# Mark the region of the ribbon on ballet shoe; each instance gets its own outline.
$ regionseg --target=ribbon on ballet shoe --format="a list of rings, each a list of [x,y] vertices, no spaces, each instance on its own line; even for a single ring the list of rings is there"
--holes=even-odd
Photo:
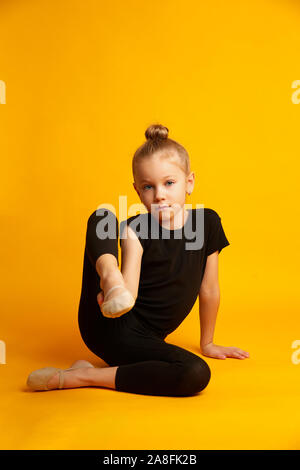
[[[125,289],[126,288],[122,285],[118,285],[114,286],[110,289],[107,291],[106,295],[107,297],[110,293],[112,291],[117,288],[120,288],[121,287]]]

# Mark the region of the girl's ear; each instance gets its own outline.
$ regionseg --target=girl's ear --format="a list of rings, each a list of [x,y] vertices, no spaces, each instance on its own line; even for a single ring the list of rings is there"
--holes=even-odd
[[[195,182],[195,173],[193,172],[191,172],[187,178],[187,181],[188,191],[187,191],[189,195],[191,194],[194,188]]]

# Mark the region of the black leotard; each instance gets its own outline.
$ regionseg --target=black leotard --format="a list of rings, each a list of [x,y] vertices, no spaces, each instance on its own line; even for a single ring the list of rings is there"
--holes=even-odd
[[[211,373],[205,361],[198,356],[177,346],[166,343],[164,339],[181,324],[193,307],[198,295],[205,269],[207,257],[215,251],[220,251],[229,244],[223,229],[220,218],[216,211],[208,208],[189,209],[189,216],[183,228],[175,230],[169,230],[162,227],[150,213],[133,216],[120,224],[121,238],[125,224],[129,224],[137,235],[143,247],[138,295],[134,307],[121,317],[109,318],[103,316],[97,302],[97,295],[100,291],[100,279],[95,267],[96,261],[101,254],[112,253],[118,261],[118,239],[122,247],[122,240],[119,236],[118,220],[113,213],[106,209],[93,212],[88,219],[84,257],[82,286],[78,316],[80,332],[85,343],[91,350],[110,365],[119,365],[116,377],[116,389],[139,393],[165,395],[186,395],[201,390],[207,385]],[[105,217],[115,228],[115,237],[100,239],[97,234],[97,224]],[[203,243],[200,247],[201,233],[203,233]],[[195,376],[195,368],[202,373]],[[154,232],[158,238],[150,237]],[[167,363],[173,367],[166,368]],[[196,234],[192,239],[191,232]],[[144,380],[138,380],[142,375]],[[180,371],[177,364],[181,364]]]

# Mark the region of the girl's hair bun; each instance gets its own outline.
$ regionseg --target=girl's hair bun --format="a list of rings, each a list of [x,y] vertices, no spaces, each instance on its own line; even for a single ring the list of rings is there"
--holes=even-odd
[[[148,127],[145,133],[145,135],[147,140],[159,140],[168,139],[168,134],[169,130],[165,126],[158,124],[153,124]]]
[[[189,156],[185,148],[179,143],[168,137],[169,129],[161,124],[157,123],[156,124],[152,124],[146,129],[145,134],[147,140],[134,152],[132,163],[132,169],[134,178],[138,178],[138,168],[140,163],[154,155],[170,157],[173,163],[175,157],[177,158],[177,162],[187,176],[190,172],[190,165]]]

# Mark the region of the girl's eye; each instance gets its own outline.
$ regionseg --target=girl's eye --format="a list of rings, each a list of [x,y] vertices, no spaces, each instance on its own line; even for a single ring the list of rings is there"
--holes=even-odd
[[[151,187],[151,185],[146,185],[142,188],[145,190],[147,190],[148,187]],[[170,185],[174,184],[174,181],[169,180],[168,182],[167,180],[167,186],[169,182],[170,183],[172,184]]]

